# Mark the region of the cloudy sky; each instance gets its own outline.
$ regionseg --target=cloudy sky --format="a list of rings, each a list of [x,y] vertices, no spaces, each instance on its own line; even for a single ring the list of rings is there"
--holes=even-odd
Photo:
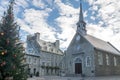
[[[16,0],[16,4],[14,6],[14,10],[15,18],[20,26],[21,26],[21,37],[24,42],[26,38],[26,35],[30,34],[34,34],[36,32],[40,32],[40,38],[47,41],[51,41],[53,42],[57,39],[59,39],[61,44],[60,46],[62,50],[66,49],[74,35],[76,31],[76,24],[78,20],[79,12],[79,0]],[[120,5],[120,0],[83,0],[83,9],[85,21],[87,24],[87,33],[103,40],[111,42],[115,47],[120,50]],[[2,16],[4,11],[7,9],[8,3],[9,0],[0,0],[0,20]]]

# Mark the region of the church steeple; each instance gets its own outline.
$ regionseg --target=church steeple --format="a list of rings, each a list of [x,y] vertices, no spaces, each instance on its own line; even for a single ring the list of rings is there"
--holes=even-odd
[[[81,1],[80,4],[80,10],[79,21],[84,21],[83,18],[82,6]]]
[[[82,5],[81,0],[80,1],[80,7],[79,20],[77,24],[77,32],[81,34],[81,35],[85,35],[86,33],[86,24],[84,20],[82,9]]]

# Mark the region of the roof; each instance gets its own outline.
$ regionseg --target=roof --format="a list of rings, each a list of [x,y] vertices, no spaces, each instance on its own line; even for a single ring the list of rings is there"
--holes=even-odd
[[[110,43],[102,40],[94,37],[90,35],[84,35],[83,37],[87,40],[97,49],[101,50],[112,53],[117,54],[119,54],[120,56],[120,51],[118,50]]]
[[[31,35],[29,36],[27,36],[27,44],[31,45],[28,47],[30,47],[34,50],[33,51],[36,51],[34,53],[32,52],[32,55],[40,56],[39,52],[40,53],[42,52],[40,51],[51,53],[63,55],[63,53],[59,48],[59,43],[57,47],[56,44],[58,42],[48,42],[40,39],[36,39],[34,34],[33,36]],[[51,50],[54,49],[53,51]],[[30,54],[29,52],[28,54]],[[29,43],[28,44],[28,42],[29,42]],[[38,52],[38,50],[39,50],[39,51]]]
[[[36,42],[41,46],[41,51],[51,53],[62,55],[63,55],[63,53],[59,48],[57,49],[54,42],[52,43],[53,42],[48,42],[40,39],[40,40]],[[54,51],[50,51],[50,49],[56,49],[54,53]],[[50,48],[48,49],[44,49],[44,47]],[[42,44],[45,43],[45,45]],[[56,52],[56,50],[57,50],[57,51]]]
[[[32,54],[27,53],[24,55],[27,55],[36,57],[40,57],[40,55]]]

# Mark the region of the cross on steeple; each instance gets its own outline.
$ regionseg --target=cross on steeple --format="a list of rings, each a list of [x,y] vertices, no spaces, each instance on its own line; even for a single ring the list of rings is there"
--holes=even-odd
[[[85,35],[86,33],[86,24],[84,20],[82,9],[82,1],[80,0],[80,7],[79,20],[77,24],[77,32],[81,34],[81,35]]]

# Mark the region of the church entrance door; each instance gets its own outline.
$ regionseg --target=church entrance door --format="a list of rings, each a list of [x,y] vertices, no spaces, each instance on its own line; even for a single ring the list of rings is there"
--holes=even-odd
[[[75,74],[82,74],[82,60],[78,57],[76,58],[75,59]]]
[[[82,74],[82,64],[80,63],[75,63],[75,74]]]

